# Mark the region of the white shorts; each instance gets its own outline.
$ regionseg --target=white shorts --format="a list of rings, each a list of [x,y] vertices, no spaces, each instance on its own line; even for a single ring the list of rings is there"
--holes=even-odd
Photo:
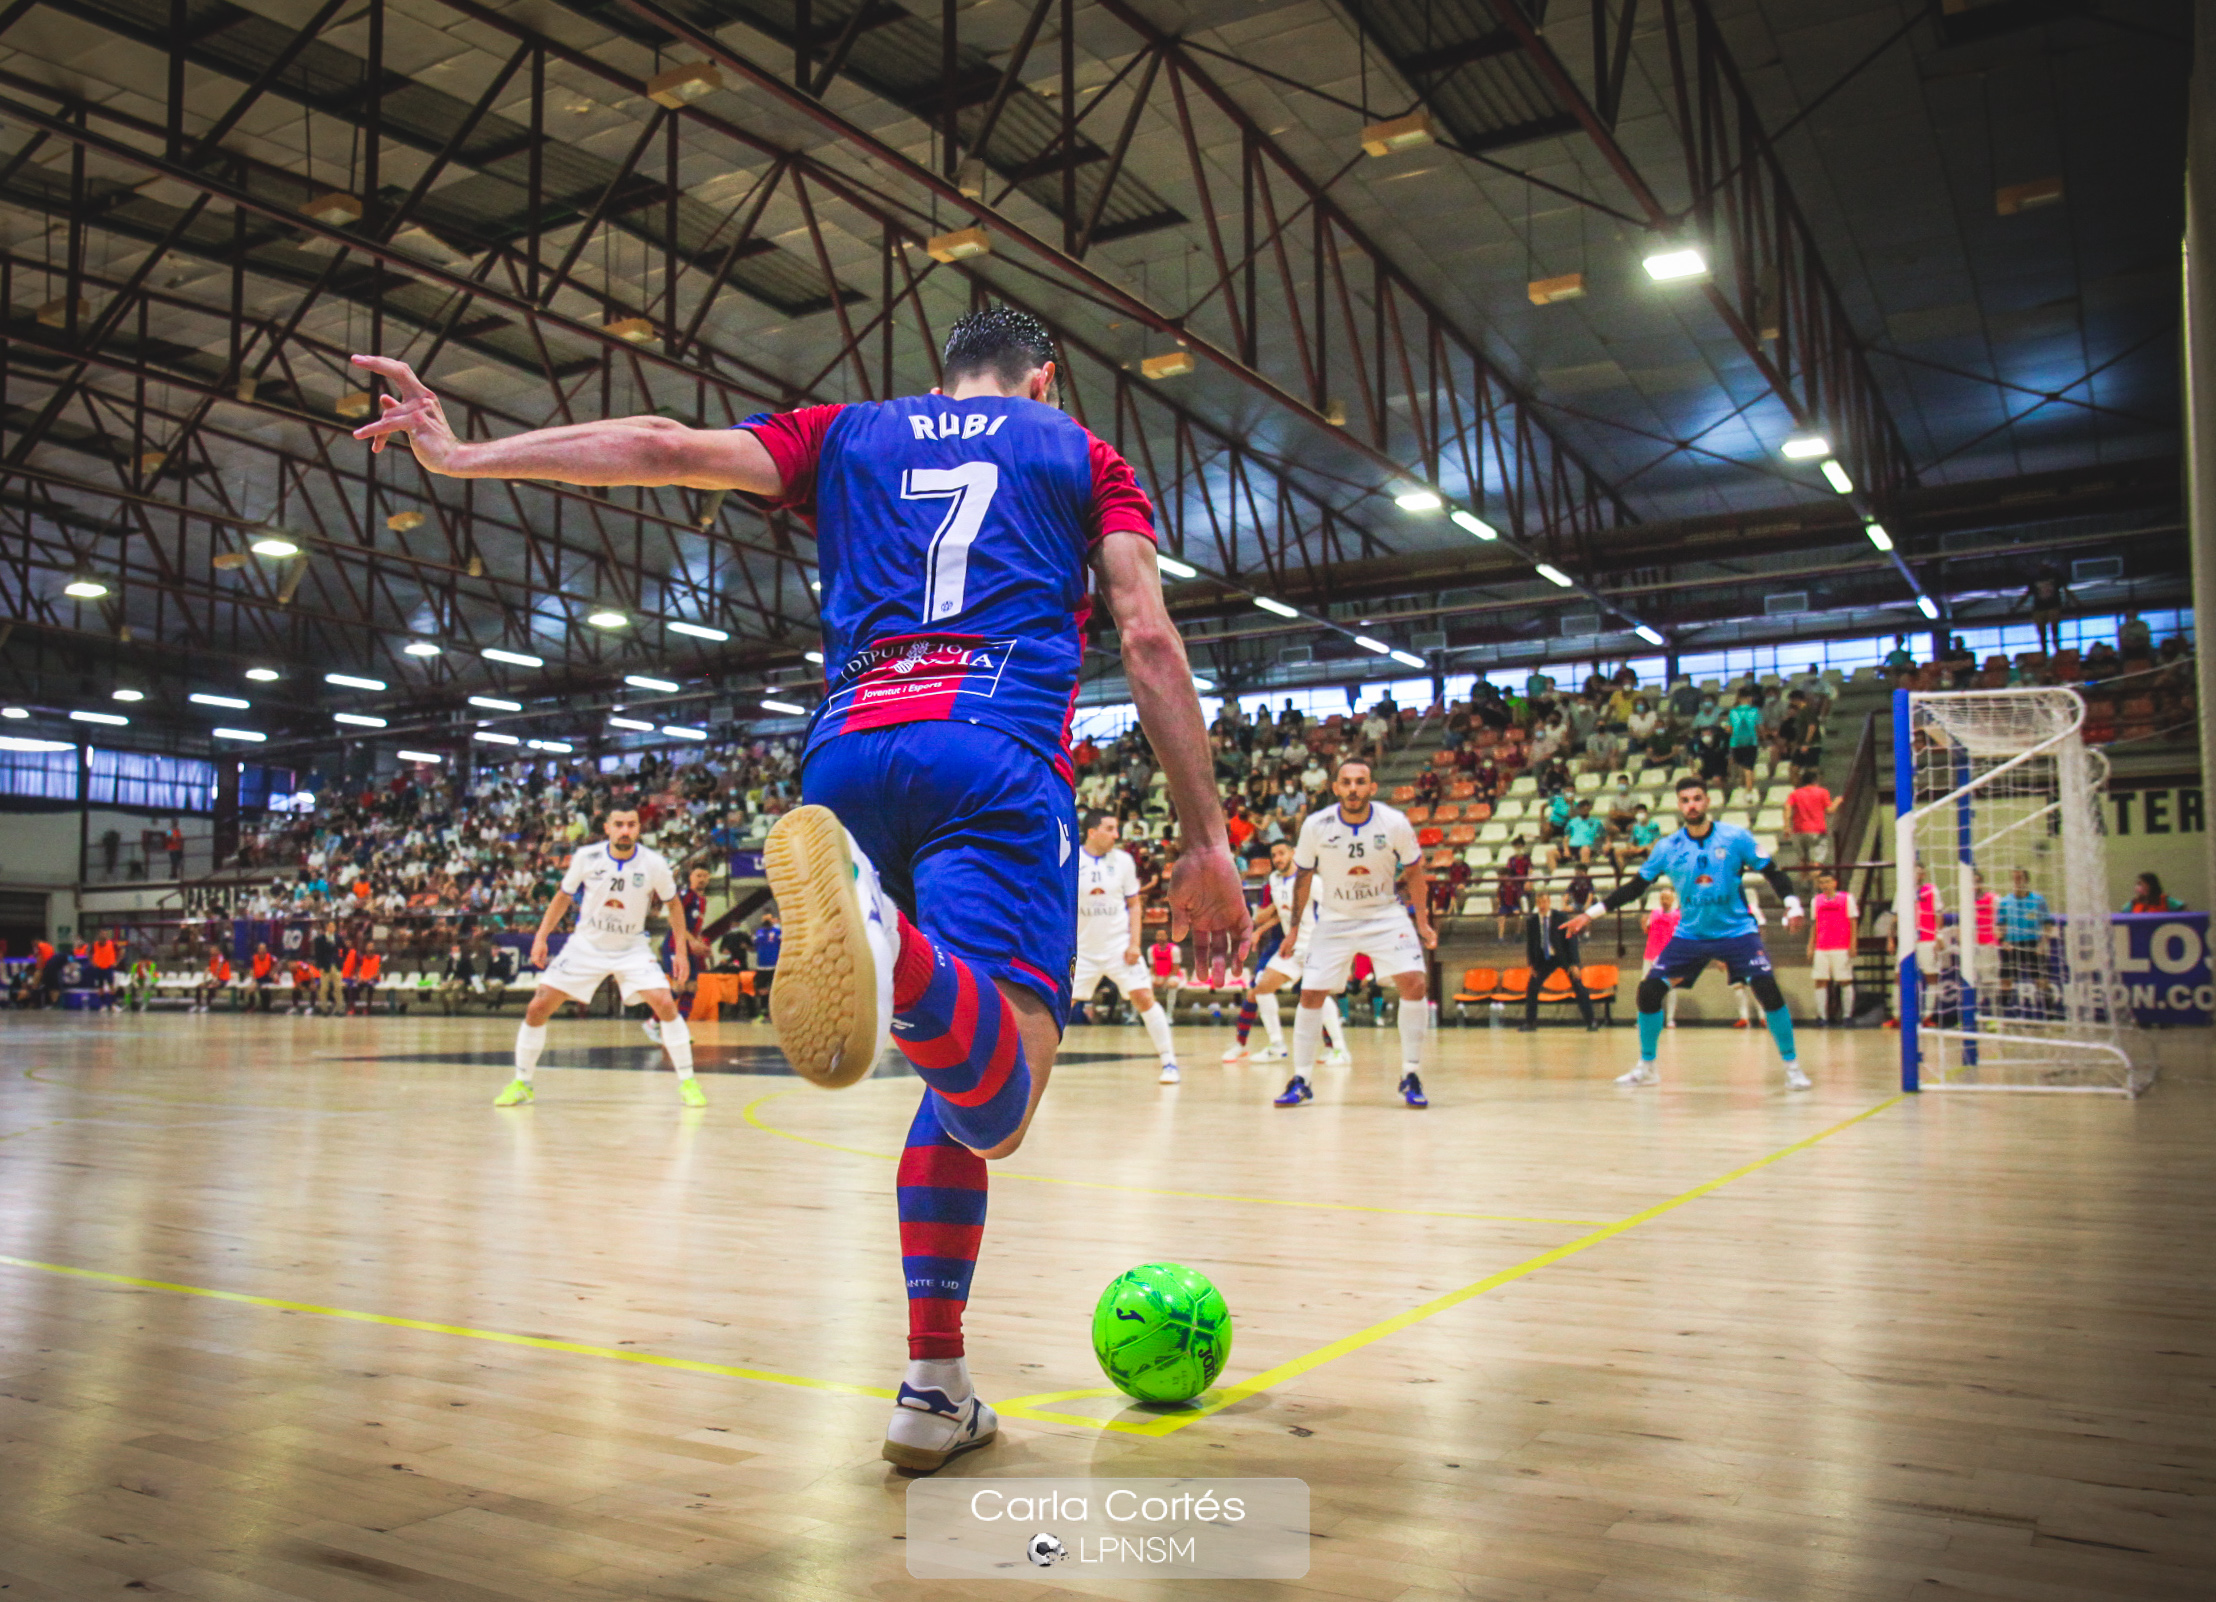
[[[1109,956],[1091,956],[1080,952],[1077,958],[1071,988],[1071,999],[1081,1001],[1090,999],[1103,976],[1111,981],[1127,1000],[1138,989],[1152,989],[1156,981],[1141,963],[1125,964],[1121,951]]]
[[[1345,987],[1357,955],[1367,955],[1380,979],[1426,971],[1425,953],[1407,910],[1396,907],[1390,912],[1359,919],[1323,919],[1305,934],[1298,949],[1304,961],[1301,978],[1302,989],[1335,993]]]
[[[1275,972],[1291,982],[1301,980],[1304,966],[1304,955],[1285,956],[1281,950],[1264,965],[1263,973]],[[1313,940],[1314,926],[1310,926],[1309,939]]]
[[[1817,950],[1811,956],[1811,981],[1815,983],[1832,982],[1853,983],[1852,952],[1844,948],[1832,950]]]
[[[611,952],[596,946],[588,938],[572,935],[548,967],[537,976],[537,984],[555,989],[581,1003],[589,1003],[607,977],[616,977],[623,1005],[633,1005],[643,992],[670,990],[672,983],[644,941]]]

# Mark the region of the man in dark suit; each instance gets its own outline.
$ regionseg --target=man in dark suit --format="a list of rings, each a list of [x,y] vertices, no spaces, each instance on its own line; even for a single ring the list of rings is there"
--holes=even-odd
[[[1578,940],[1562,935],[1561,927],[1572,914],[1552,909],[1552,895],[1542,890],[1534,899],[1534,910],[1525,917],[1527,960],[1531,973],[1521,1032],[1535,1031],[1539,998],[1543,982],[1557,969],[1565,972],[1588,1032],[1599,1028],[1590,994],[1582,981]]]

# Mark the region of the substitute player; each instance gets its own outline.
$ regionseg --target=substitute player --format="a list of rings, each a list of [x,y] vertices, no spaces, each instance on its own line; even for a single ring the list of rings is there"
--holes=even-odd
[[[1196,969],[1214,984],[1247,952],[1251,925],[1226,833],[1205,725],[1186,655],[1160,595],[1151,506],[1121,455],[1059,410],[1054,342],[1033,317],[992,306],[952,326],[934,394],[752,417],[735,430],[696,430],[657,415],[569,425],[490,442],[457,442],[436,397],[402,362],[355,357],[400,390],[356,436],[382,445],[402,433],[427,470],[451,475],[744,491],[814,520],[828,689],[807,735],[802,805],[772,830],[766,866],[787,926],[771,1009],[784,1051],[802,1075],[831,1088],[863,1078],[889,1036],[927,1085],[898,1170],[897,1196],[910,1311],[909,1358],[883,1448],[889,1461],[925,1471],[995,1437],[998,1422],[969,1382],[961,1326],[985,1218],[986,1161],[1018,1150],[1046,1084],[1067,1015],[1076,931],[1075,815],[1067,737],[1093,583],[1116,625],[1124,673],[1181,824],[1183,848],[1166,890],[1174,937],[1192,936]]]
[[[1166,1010],[1158,1005],[1148,972],[1141,962],[1141,926],[1143,899],[1138,872],[1131,855],[1117,847],[1121,827],[1115,815],[1092,809],[1083,815],[1081,846],[1078,856],[1076,964],[1070,990],[1074,998],[1088,999],[1105,976],[1133,1006],[1161,1061],[1159,1083],[1178,1084],[1182,1074],[1176,1062]]]
[[[604,820],[605,839],[575,852],[535,935],[530,956],[540,976],[517,1033],[514,1050],[515,1077],[494,1101],[499,1107],[533,1102],[533,1073],[546,1043],[547,1023],[565,999],[588,1005],[606,978],[615,977],[624,1006],[644,1002],[660,1027],[660,1041],[678,1076],[680,1097],[685,1106],[705,1106],[706,1098],[695,1080],[691,1036],[672,995],[671,979],[658,964],[644,932],[647,918],[655,903],[676,903],[679,893],[668,860],[639,842],[640,818],[636,807],[613,807]],[[578,922],[558,957],[549,963],[549,937],[575,906]],[[677,987],[689,977],[689,944],[681,938],[673,944],[672,967]]]
[[[1376,785],[1367,761],[1341,760],[1332,781],[1337,806],[1312,812],[1304,822],[1293,854],[1297,875],[1289,934],[1279,956],[1300,958],[1302,993],[1294,1031],[1294,1075],[1273,1105],[1295,1108],[1314,1097],[1309,1081],[1321,1035],[1322,1009],[1345,984],[1358,956],[1368,956],[1378,976],[1391,979],[1401,998],[1398,1020],[1403,1072],[1397,1091],[1410,1109],[1428,1106],[1419,1075],[1429,1020],[1424,952],[1437,946],[1430,922],[1421,849],[1404,813],[1373,801]],[[1303,924],[1313,894],[1322,905],[1313,926]]]
[[[1852,894],[1840,891],[1835,873],[1821,869],[1816,876],[1816,893],[1812,901],[1810,943],[1811,980],[1816,999],[1818,1024],[1829,1023],[1831,991],[1837,989],[1841,998],[1840,1022],[1851,1027],[1854,1017],[1855,995],[1853,960],[1858,907]]]
[[[1712,961],[1724,964],[1730,984],[1746,984],[1760,1002],[1783,1062],[1789,1089],[1808,1089],[1811,1082],[1798,1066],[1793,1024],[1743,889],[1744,872],[1759,872],[1784,903],[1786,929],[1797,926],[1802,906],[1786,875],[1758,847],[1750,830],[1709,817],[1709,796],[1703,780],[1689,775],[1677,783],[1677,798],[1683,827],[1663,840],[1645,863],[1601,902],[1601,911],[1613,911],[1639,900],[1664,876],[1673,882],[1683,911],[1676,930],[1640,983],[1637,993],[1640,1062],[1615,1081],[1626,1086],[1653,1085],[1660,1078],[1654,1065],[1664,1024],[1664,1002],[1671,984],[1688,989]],[[1563,928],[1573,938],[1593,922],[1594,912],[1576,914]]]
[[[1270,870],[1256,917],[1255,984],[1244,994],[1236,1025],[1236,1043],[1221,1058],[1226,1064],[1250,1060],[1248,1041],[1255,1021],[1263,1024],[1269,1044],[1255,1061],[1279,1061],[1288,1056],[1276,992],[1301,977],[1301,959],[1283,953],[1286,932],[1291,926],[1293,899],[1299,877],[1293,866],[1294,846],[1281,840],[1270,847]],[[1321,1012],[1326,1065],[1341,1066],[1352,1061],[1343,1041],[1343,1020],[1337,996],[1330,997]],[[1311,932],[1320,910],[1320,898],[1310,903],[1307,919]]]

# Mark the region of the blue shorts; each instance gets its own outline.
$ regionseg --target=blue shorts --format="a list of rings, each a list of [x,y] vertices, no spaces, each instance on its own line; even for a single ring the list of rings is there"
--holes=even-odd
[[[1021,983],[1049,1001],[1059,1027],[1067,1024],[1076,953],[1077,880],[1075,804],[1071,786],[1044,759],[1006,733],[964,723],[931,720],[839,734],[820,745],[806,758],[802,800],[832,809],[875,863],[887,893],[924,932],[988,975]]]
[[[1674,935],[1657,958],[1650,973],[1682,988],[1689,988],[1712,961],[1725,964],[1729,984],[1745,984],[1751,974],[1772,972],[1772,965],[1758,933],[1749,933],[1720,939],[1690,939]]]

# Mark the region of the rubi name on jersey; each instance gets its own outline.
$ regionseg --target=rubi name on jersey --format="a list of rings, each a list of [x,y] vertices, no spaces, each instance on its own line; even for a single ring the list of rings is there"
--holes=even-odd
[[[1006,414],[991,418],[979,413],[964,414],[948,412],[935,419],[928,415],[911,415],[908,420],[914,437],[921,442],[942,439],[965,439],[982,435],[989,437],[999,431],[1009,419]]]

